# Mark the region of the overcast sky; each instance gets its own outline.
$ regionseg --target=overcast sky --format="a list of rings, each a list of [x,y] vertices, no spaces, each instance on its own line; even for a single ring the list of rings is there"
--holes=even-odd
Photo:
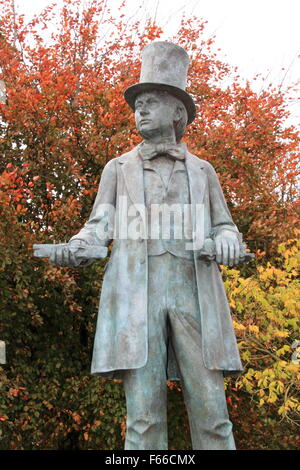
[[[221,48],[221,58],[234,66],[238,66],[241,76],[251,81],[255,73],[260,73],[274,84],[279,84],[284,78],[284,87],[300,79],[300,15],[300,0],[138,0],[127,0],[128,12],[129,17],[134,13],[140,17],[154,17],[166,32],[165,38],[176,32],[183,13],[195,15],[208,21],[206,35],[216,34],[216,47]],[[24,13],[30,17],[39,12],[46,6],[50,4],[53,0],[15,0],[18,12]],[[108,6],[113,10],[120,6],[121,0],[108,0]],[[291,108],[294,118],[300,118],[299,103]],[[136,12],[139,4],[143,4],[143,8]],[[257,82],[252,85],[258,87],[263,85]],[[56,3],[62,4],[64,0],[57,0]]]

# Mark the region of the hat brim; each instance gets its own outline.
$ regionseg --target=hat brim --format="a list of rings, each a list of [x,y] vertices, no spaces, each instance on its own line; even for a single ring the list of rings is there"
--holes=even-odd
[[[135,110],[135,101],[137,96],[141,93],[149,91],[157,90],[161,90],[166,91],[177,98],[182,101],[185,106],[188,116],[188,120],[187,124],[190,124],[195,119],[196,115],[196,108],[194,102],[192,98],[188,93],[181,89],[173,86],[164,84],[156,83],[142,83],[131,86],[125,90],[124,95],[126,101],[133,110]]]

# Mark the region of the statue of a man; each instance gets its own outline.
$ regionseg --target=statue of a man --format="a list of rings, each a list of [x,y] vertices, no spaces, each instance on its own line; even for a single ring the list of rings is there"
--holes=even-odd
[[[103,170],[98,193],[89,219],[80,232],[69,241],[71,248],[58,248],[50,258],[54,264],[73,266],[83,264],[76,255],[78,246],[107,246],[113,241],[111,255],[104,274],[95,339],[91,373],[100,376],[123,379],[128,416],[125,449],[146,450],[167,450],[166,379],[180,380],[189,418],[193,449],[234,449],[235,445],[224,393],[224,376],[240,373],[242,369],[228,304],[218,264],[229,265],[238,264],[240,255],[239,233],[230,215],[216,174],[211,164],[189,153],[185,144],[180,142],[186,126],[194,120],[196,112],[192,97],[185,90],[189,57],[181,47],[167,42],[152,42],[143,51],[140,82],[125,91],[125,98],[135,113],[136,125],[144,140],[133,150],[109,162]],[[195,244],[195,234],[201,227],[203,232],[197,237],[214,240],[217,258],[206,260],[200,256],[202,246]],[[157,208],[177,211],[166,224]],[[173,234],[185,225],[181,238]],[[185,218],[176,217],[183,207]]]

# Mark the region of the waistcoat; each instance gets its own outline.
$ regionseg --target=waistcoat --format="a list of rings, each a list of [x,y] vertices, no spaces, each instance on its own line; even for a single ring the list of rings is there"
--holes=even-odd
[[[143,160],[143,172],[145,196],[145,201],[148,219],[148,256],[156,256],[168,252],[176,256],[189,259],[193,259],[193,251],[191,250],[192,232],[189,186],[188,177],[184,161],[172,160],[167,156],[160,156],[150,160]]]

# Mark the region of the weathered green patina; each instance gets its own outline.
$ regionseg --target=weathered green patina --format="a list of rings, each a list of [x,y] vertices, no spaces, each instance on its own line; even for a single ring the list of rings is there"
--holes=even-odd
[[[101,295],[92,362],[92,374],[123,379],[127,404],[127,422],[126,449],[167,449],[166,398],[166,379],[180,379],[189,416],[194,449],[235,449],[231,426],[228,416],[222,376],[240,373],[242,369],[228,304],[218,264],[236,265],[245,254],[241,253],[240,235],[231,217],[216,174],[211,164],[191,154],[184,144],[179,143],[185,128],[195,118],[195,107],[192,99],[185,91],[188,60],[186,52],[178,46],[164,42],[153,42],[143,52],[141,82],[125,91],[125,98],[134,110],[137,127],[145,141],[131,151],[110,161],[103,170],[98,193],[89,219],[81,230],[70,241],[71,250],[65,247],[54,250],[50,258],[53,263],[72,266],[89,263],[76,258],[76,246],[107,246],[113,241],[112,252],[105,272]],[[160,229],[158,239],[151,239],[149,225],[161,226],[161,218],[149,218],[149,210],[154,204],[188,208],[187,226],[182,239],[164,237]],[[215,256],[208,253],[204,256],[202,247],[194,243],[192,250],[189,243],[197,231],[197,207],[201,207],[202,227],[201,239],[211,240],[206,246],[214,246]],[[126,204],[126,227],[133,223],[136,229],[120,237],[124,224],[124,200]],[[181,224],[174,221],[170,223],[173,231]]]

